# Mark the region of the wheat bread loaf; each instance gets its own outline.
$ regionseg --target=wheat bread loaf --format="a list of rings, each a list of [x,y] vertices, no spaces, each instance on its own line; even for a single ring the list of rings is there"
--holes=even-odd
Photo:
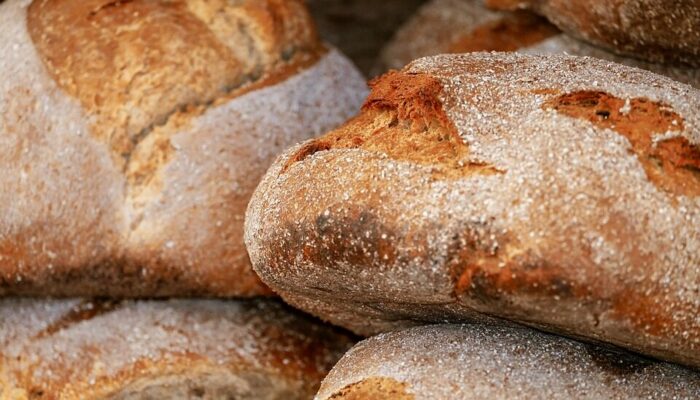
[[[295,306],[364,335],[429,322],[505,319],[568,335],[608,342],[656,357],[699,367],[700,363],[700,147],[699,90],[649,72],[586,57],[521,55],[516,53],[473,53],[423,58],[376,80],[360,114],[335,131],[293,147],[277,159],[257,188],[247,211],[245,239],[254,267],[266,284]]]
[[[299,314],[272,300],[142,300],[138,301],[7,299],[0,301],[0,398],[9,400],[92,399],[311,399],[325,375],[352,343],[351,337]]]
[[[302,0],[225,1],[221,0],[125,1],[10,0],[0,5],[0,169],[0,295],[22,294],[68,296],[248,296],[269,293],[252,271],[243,243],[243,219],[247,201],[262,174],[280,150],[341,123],[359,107],[367,86],[347,58],[319,42]]]
[[[594,57],[652,71],[700,88],[700,69],[681,65],[665,65],[622,56],[584,42],[561,32],[544,18],[526,11],[507,12],[490,10],[484,6],[481,0],[432,0],[424,5],[413,17],[398,30],[391,41],[382,49],[376,69],[379,73],[392,69],[400,69],[411,61],[422,57],[446,53],[460,53],[478,51],[516,51],[531,54],[566,54]]]
[[[316,400],[447,400],[506,399],[510,400],[551,399],[573,400],[580,399],[694,399],[700,397],[700,375],[696,372],[671,364],[659,362],[523,328],[511,328],[482,325],[433,325],[384,334],[365,340],[346,353],[325,379],[317,396]]]
[[[529,9],[547,17],[550,21],[569,34],[622,55],[643,59],[652,63],[682,64],[700,68],[700,0],[485,0],[486,5],[497,9],[506,10]]]

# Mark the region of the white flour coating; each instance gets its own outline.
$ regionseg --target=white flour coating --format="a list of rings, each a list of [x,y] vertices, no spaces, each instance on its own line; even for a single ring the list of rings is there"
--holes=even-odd
[[[268,379],[287,379],[300,385],[313,385],[336,361],[349,344],[348,339],[313,321],[292,313],[274,301],[169,300],[165,301],[127,301],[116,304],[115,308],[85,319],[71,322],[56,331],[46,332],[47,326],[67,316],[72,309],[78,309],[81,302],[76,300],[49,300],[7,299],[0,302],[0,364],[4,364],[10,377],[27,377],[39,387],[68,384],[75,388],[113,379],[119,380],[131,374],[147,377],[154,373],[145,368],[150,362],[160,365],[162,374],[189,364],[191,368],[205,364],[212,372],[218,367],[240,374],[259,372],[268,373]]]
[[[265,281],[293,305],[366,335],[417,323],[479,319],[477,312],[530,324],[561,333],[605,341],[665,359],[700,366],[700,198],[669,194],[651,183],[624,135],[598,128],[589,122],[542,110],[543,103],[557,95],[537,94],[552,89],[562,94],[581,90],[606,92],[622,99],[644,98],[665,103],[683,118],[684,130],[678,133],[695,145],[700,143],[700,94],[691,87],[648,72],[585,57],[476,53],[468,55],[438,56],[421,59],[408,66],[405,72],[432,75],[443,84],[442,105],[470,150],[465,162],[483,162],[505,173],[493,175],[475,175],[453,180],[432,179],[431,168],[358,149],[340,149],[318,152],[282,172],[282,167],[300,148],[295,146],[278,159],[259,186],[248,209],[246,239],[253,266]],[[500,266],[515,265],[513,274],[542,273],[545,277],[504,292],[487,295],[456,294],[454,268],[468,263],[457,252],[472,247],[495,256]],[[639,305],[654,318],[665,318],[663,334],[637,322],[631,311],[624,311],[626,302]],[[330,248],[339,253],[332,258],[309,258],[304,255],[317,248]],[[377,243],[384,243],[393,256],[383,261]],[[482,262],[478,252],[474,256],[472,262]],[[335,235],[319,233],[319,226]]]
[[[129,237],[129,246],[137,251],[142,243],[157,243],[166,258],[180,259],[191,250],[216,248],[216,241],[230,243],[222,249],[229,254],[234,246],[240,249],[240,263],[248,264],[243,244],[243,214],[236,216],[235,236],[212,237],[210,224],[230,218],[231,211],[221,207],[222,199],[240,199],[243,210],[251,193],[275,156],[290,146],[305,139],[316,136],[340,124],[358,111],[367,90],[364,80],[349,60],[333,48],[315,65],[276,85],[259,89],[209,109],[182,130],[171,135],[171,144],[178,151],[161,173],[163,177],[163,189],[155,193],[147,191],[138,197],[128,197],[127,202],[133,230]],[[216,255],[207,250],[210,264],[218,263]],[[184,232],[177,227],[188,226]]]
[[[265,291],[252,271],[242,242],[244,210],[255,185],[279,151],[338,125],[358,110],[367,90],[365,81],[349,60],[331,48],[312,65],[276,83],[252,91],[228,101],[221,99],[180,125],[163,122],[163,126],[179,126],[177,132],[165,135],[171,158],[154,169],[156,178],[141,191],[135,189],[113,162],[108,144],[92,136],[90,116],[86,116],[78,102],[59,89],[44,67],[27,31],[27,6],[32,2],[16,0],[0,4],[0,153],[0,205],[0,296],[44,284],[54,295],[115,295],[140,295],[159,296],[194,292],[222,296],[247,296]],[[141,280],[147,289],[101,283],[100,279],[122,279]],[[187,112],[177,113],[170,119],[189,118]],[[89,282],[66,283],[83,278]],[[159,279],[164,274],[178,279]],[[79,286],[90,293],[74,291]]]
[[[680,66],[657,64],[618,55],[591,45],[563,34],[561,34],[543,41],[533,46],[518,51],[525,54],[568,54],[578,56],[587,56],[606,60],[626,65],[643,69],[670,77],[680,82],[688,84],[700,89],[700,68],[695,68]]]
[[[125,179],[112,163],[109,148],[90,137],[89,122],[77,101],[65,95],[46,72],[26,29],[26,7],[32,2],[26,1],[10,1],[0,4],[0,104],[0,202],[0,245],[14,236],[30,233],[37,236],[51,235],[51,231],[61,231],[60,238],[49,237],[35,241],[25,237],[29,251],[45,266],[51,265],[53,259],[60,259],[70,266],[90,263],[114,253],[121,239],[114,231],[121,231],[128,226],[120,209],[124,194]],[[8,265],[2,260],[4,249],[0,253],[0,269],[21,272],[26,265]],[[89,230],[101,233],[89,237],[79,234]],[[80,241],[80,246],[71,241]]]
[[[588,345],[527,329],[513,329],[481,325],[435,325],[379,335],[361,342],[347,353],[325,379],[316,399],[325,400],[344,387],[367,378],[390,378],[406,384],[406,392],[415,396],[415,400],[482,399],[511,399],[515,400],[538,399],[697,399],[700,395],[700,377],[698,373],[670,364],[652,362],[632,356],[625,357]]]

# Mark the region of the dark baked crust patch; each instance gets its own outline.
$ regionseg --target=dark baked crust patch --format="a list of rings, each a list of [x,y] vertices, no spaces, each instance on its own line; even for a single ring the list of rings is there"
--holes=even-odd
[[[684,120],[670,106],[644,98],[622,99],[604,92],[588,91],[579,91],[561,95],[545,103],[543,107],[571,117],[588,120],[598,127],[613,130],[627,138],[643,167],[650,181],[663,191],[676,195],[700,196],[700,147],[692,144],[684,137],[673,134],[684,130]]]

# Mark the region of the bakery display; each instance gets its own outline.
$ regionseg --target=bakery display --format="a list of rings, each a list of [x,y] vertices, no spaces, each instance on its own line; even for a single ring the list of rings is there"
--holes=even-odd
[[[575,0],[72,0],[0,0],[0,400],[214,399],[400,399],[700,399],[700,32],[700,2],[693,0]]]
[[[326,373],[352,344],[350,337],[290,310],[271,300],[226,301],[222,300],[119,301],[66,299],[58,300],[4,299],[0,304],[0,398],[9,400],[88,399],[308,399],[312,397]]]
[[[365,81],[345,57],[318,41],[311,19],[301,0],[113,1],[10,0],[0,4],[0,167],[0,295],[112,296],[117,297],[206,296],[249,296],[270,293],[252,272],[242,239],[244,213],[251,192],[278,151],[333,127],[355,112],[366,92]]]
[[[565,54],[593,57],[647,70],[671,77],[675,80],[700,87],[700,69],[681,65],[665,65],[622,56],[584,42],[562,33],[545,19],[527,11],[505,12],[490,10],[484,6],[482,0],[432,0],[424,5],[414,16],[397,31],[393,38],[382,50],[376,70],[384,72],[390,69],[399,69],[418,58],[445,53],[462,53],[478,51],[516,51],[528,54]]]
[[[291,148],[277,159],[254,193],[247,212],[245,237],[251,259],[262,280],[291,304],[362,335],[369,335],[399,327],[436,322],[506,319],[561,334],[610,343],[663,359],[700,368],[700,295],[700,116],[700,93],[694,88],[648,72],[590,58],[522,55],[514,53],[473,53],[422,58],[375,81],[361,113],[336,130]]]
[[[324,381],[316,400],[358,400],[362,399],[383,400],[507,399],[511,400],[526,399],[692,399],[700,397],[700,374],[671,364],[658,362],[522,328],[510,328],[481,325],[433,325],[384,334],[365,340],[349,351],[333,369]]]
[[[529,9],[543,15],[564,31],[574,36],[617,53],[646,60],[650,62],[674,64],[679,63],[700,68],[700,1],[694,0],[484,0],[487,6],[503,10]]]

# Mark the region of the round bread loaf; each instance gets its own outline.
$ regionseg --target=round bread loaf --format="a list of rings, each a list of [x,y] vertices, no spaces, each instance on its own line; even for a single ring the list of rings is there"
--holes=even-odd
[[[376,80],[360,115],[320,138],[295,146],[278,158],[255,191],[246,216],[246,242],[255,269],[266,283],[291,304],[363,335],[433,321],[459,321],[499,317],[557,332],[612,343],[650,355],[700,367],[700,114],[700,94],[697,89],[648,72],[586,57],[521,55],[516,53],[475,53],[424,58]]]
[[[293,312],[273,301],[176,300],[166,301],[106,301],[6,299],[0,302],[0,398],[9,400],[94,399],[307,399],[313,396],[325,374],[352,344],[350,337]]]
[[[411,61],[421,57],[446,53],[460,53],[478,51],[516,51],[532,54],[567,54],[599,58],[647,70],[668,76],[678,81],[700,87],[700,69],[691,67],[656,64],[618,55],[573,38],[561,32],[543,18],[525,11],[511,12],[491,11],[484,6],[481,0],[433,0],[426,4],[405,24],[396,33],[394,37],[382,50],[376,72],[384,72],[390,69],[400,69]]]
[[[656,63],[681,63],[700,68],[700,0],[484,0],[488,6],[503,10],[530,9],[546,17],[565,32],[591,43],[601,46],[620,54],[643,59]]]
[[[358,110],[366,91],[365,82],[349,61],[335,50],[325,48],[318,40],[302,0],[249,0],[230,2],[222,0],[126,1],[10,0],[0,5],[0,169],[0,295],[20,294],[70,296],[246,296],[269,293],[252,271],[243,242],[243,218],[249,197],[269,164],[282,149],[336,126]]]
[[[515,400],[538,399],[620,399],[695,399],[700,397],[700,374],[672,364],[662,363],[522,328],[510,328],[479,325],[433,325],[380,335],[359,343],[344,356],[324,380],[316,400],[331,400],[390,399],[394,400],[503,399]]]

